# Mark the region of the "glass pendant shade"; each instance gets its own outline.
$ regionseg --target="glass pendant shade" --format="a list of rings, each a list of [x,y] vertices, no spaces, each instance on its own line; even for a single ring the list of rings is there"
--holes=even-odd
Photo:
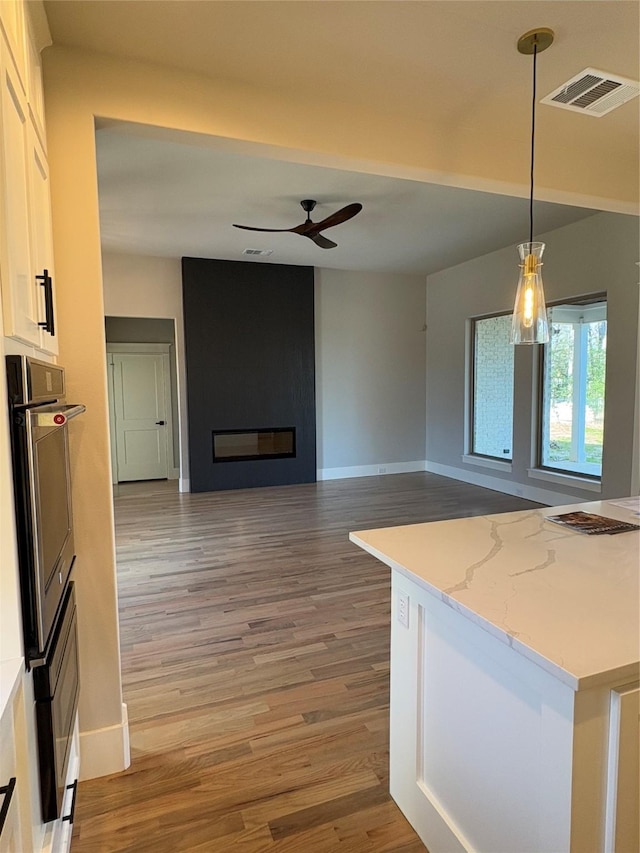
[[[548,323],[541,270],[542,264],[541,258],[546,244],[540,242],[527,242],[517,246],[520,258],[520,272],[512,321],[511,338],[511,344],[540,344],[547,343],[549,339]]]

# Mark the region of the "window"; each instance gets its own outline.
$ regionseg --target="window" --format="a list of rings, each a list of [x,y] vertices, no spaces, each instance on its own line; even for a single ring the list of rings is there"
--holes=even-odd
[[[473,325],[473,369],[471,450],[473,454],[506,460],[512,460],[514,349],[509,340],[511,324],[511,315],[503,315],[474,320]]]
[[[607,335],[606,300],[600,299],[586,303],[569,303],[549,308],[550,341],[543,350],[542,417],[540,451],[540,467],[575,473],[583,476],[601,478],[602,460]]]

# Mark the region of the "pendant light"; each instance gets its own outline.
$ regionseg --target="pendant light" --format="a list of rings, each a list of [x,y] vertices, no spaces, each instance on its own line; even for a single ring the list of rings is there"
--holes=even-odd
[[[536,88],[536,69],[537,55],[553,44],[554,34],[550,28],[538,28],[525,33],[518,41],[517,47],[520,53],[533,56],[532,116],[531,129],[531,160],[529,218],[530,224],[529,241],[518,245],[520,260],[520,272],[512,321],[511,344],[538,344],[547,343],[549,339],[548,325],[541,269],[545,243],[533,241],[534,165]]]

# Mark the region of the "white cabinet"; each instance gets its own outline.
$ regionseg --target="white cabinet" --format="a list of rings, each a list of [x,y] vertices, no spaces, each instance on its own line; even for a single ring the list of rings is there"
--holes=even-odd
[[[0,65],[1,79],[0,102],[2,135],[1,140],[1,169],[3,193],[0,238],[0,270],[2,277],[3,310],[6,335],[36,346],[40,345],[40,328],[38,324],[36,290],[31,281],[31,259],[30,252],[27,141],[28,113],[26,98],[21,89],[17,74],[6,45],[2,43],[0,47]]]
[[[3,821],[0,826],[0,853],[19,853],[23,848],[20,836],[20,825],[19,825],[17,805],[14,798],[16,780],[15,775],[9,778],[8,783],[0,787],[0,796],[4,797],[3,809],[6,805],[7,810]],[[3,768],[11,766],[7,763],[14,756],[6,755],[3,758]]]
[[[46,156],[33,124],[30,119],[27,130],[27,148],[30,201],[30,235],[32,276],[35,282],[37,313],[40,318],[39,325],[40,335],[39,348],[51,354],[58,354],[58,342],[55,333],[55,307],[52,231],[50,204],[49,175]]]
[[[27,768],[23,762],[19,743],[22,703],[21,685],[19,676],[3,714],[0,718],[0,783],[0,809],[3,803],[7,809],[0,837],[0,853],[21,853],[32,848],[31,832],[28,820],[25,820],[25,808],[28,797],[29,775]]]
[[[18,73],[20,85],[22,92],[26,92],[26,36],[27,24],[25,14],[26,10],[25,5],[21,0],[0,0],[0,30],[4,35],[10,56]]]
[[[639,783],[638,683],[599,685],[576,692],[396,570],[392,572],[392,618],[391,637],[390,792],[431,853],[514,851],[521,853],[557,853],[573,851],[600,853],[636,853],[640,849],[638,821]],[[408,626],[399,622],[401,598],[409,601]]]
[[[79,728],[76,714],[72,741],[69,746],[69,757],[65,785],[65,793],[60,818],[45,824],[41,823],[40,793],[32,682],[31,674],[25,673],[22,659],[0,664],[0,701],[4,707],[0,717],[0,810],[4,801],[2,788],[12,788],[4,793],[8,807],[0,835],[0,853],[70,853],[73,811],[79,770]]]
[[[53,262],[49,178],[44,142],[44,125],[41,68],[38,48],[29,32],[23,42],[28,48],[29,64],[28,97],[6,36],[0,35],[0,275],[5,335],[47,353],[57,355],[58,347],[55,332],[55,301],[53,291]],[[0,5],[0,14],[4,15],[7,10],[15,11],[15,3]],[[10,31],[3,18],[3,33]]]
[[[27,20],[26,54],[29,112],[41,142],[46,147],[44,111],[44,94],[42,70],[41,50],[50,44],[50,39],[44,38],[44,42],[36,33],[42,31],[42,26],[38,27],[30,16]],[[33,12],[38,11],[35,5],[31,7]]]
[[[61,811],[61,818],[46,825],[44,837],[40,853],[69,853],[73,827],[72,819],[75,806],[75,793],[78,782],[79,768],[79,734],[78,721],[76,716],[73,738],[70,745],[70,753],[65,788],[65,793]]]
[[[2,824],[0,836],[0,853],[20,853],[24,849],[22,843],[20,833],[19,816],[16,802],[14,796],[16,779],[13,775],[9,780],[8,784],[4,784],[0,789],[0,794],[5,798],[8,809],[5,815],[4,823]],[[12,755],[5,755],[2,757],[3,763],[3,768],[10,766],[4,762],[11,760]]]

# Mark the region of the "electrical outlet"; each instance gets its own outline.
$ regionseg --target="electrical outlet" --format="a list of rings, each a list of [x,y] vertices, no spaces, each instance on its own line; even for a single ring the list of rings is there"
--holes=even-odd
[[[378,469],[378,474],[386,474],[387,472],[387,468],[384,466],[379,466]]]
[[[399,591],[397,601],[397,616],[398,620],[404,627],[409,628],[409,595],[403,591]]]

